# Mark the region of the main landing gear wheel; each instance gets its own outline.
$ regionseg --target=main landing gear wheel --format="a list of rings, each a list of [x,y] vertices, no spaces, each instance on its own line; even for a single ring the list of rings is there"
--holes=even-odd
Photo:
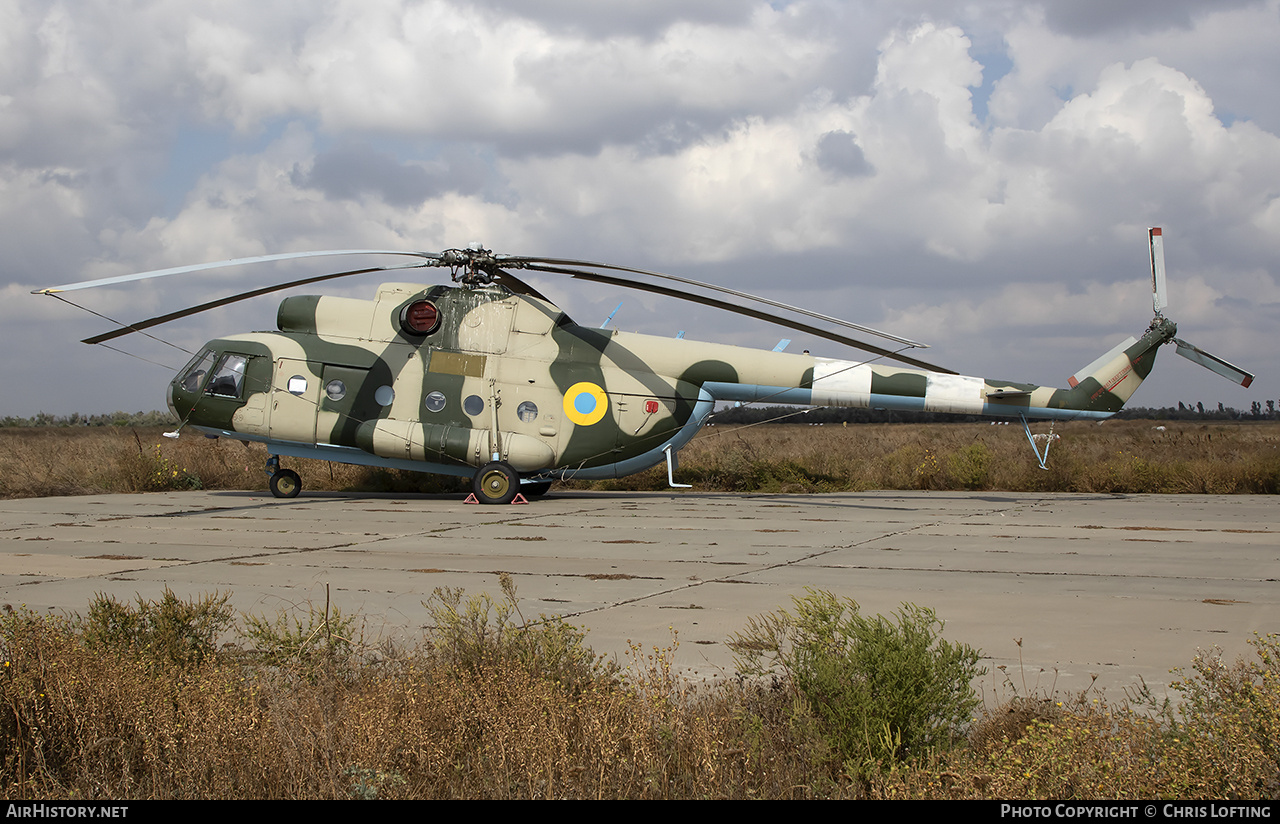
[[[496,460],[485,465],[473,475],[472,490],[477,500],[484,504],[510,504],[520,490],[520,481],[518,473],[511,466]]]
[[[292,470],[286,469],[279,469],[269,477],[269,489],[276,498],[294,498],[299,495],[302,487],[300,476]]]

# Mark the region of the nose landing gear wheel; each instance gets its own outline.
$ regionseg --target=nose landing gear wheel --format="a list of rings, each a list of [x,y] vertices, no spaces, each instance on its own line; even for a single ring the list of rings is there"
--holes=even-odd
[[[302,487],[300,476],[294,471],[287,469],[279,469],[269,477],[269,484],[270,490],[275,497],[282,498],[294,498],[299,495]]]
[[[507,464],[496,461],[485,464],[473,477],[472,490],[477,500],[485,504],[510,504],[520,489],[520,481],[518,473]]]

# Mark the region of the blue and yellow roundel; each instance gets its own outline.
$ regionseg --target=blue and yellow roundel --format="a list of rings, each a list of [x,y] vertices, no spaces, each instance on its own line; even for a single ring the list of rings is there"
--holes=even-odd
[[[599,422],[607,412],[608,405],[607,396],[597,384],[583,381],[574,385],[564,394],[563,408],[566,416],[573,424],[588,426]]]

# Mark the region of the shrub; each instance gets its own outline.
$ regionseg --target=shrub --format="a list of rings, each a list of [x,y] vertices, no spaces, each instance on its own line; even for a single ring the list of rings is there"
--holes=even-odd
[[[1175,670],[1179,677],[1170,685],[1180,700],[1158,699],[1143,681],[1128,692],[1129,700],[1113,706],[1100,695],[1089,699],[1088,692],[1062,700],[1046,697],[1017,697],[988,714],[974,729],[968,750],[953,752],[948,763],[894,776],[894,786],[886,782],[886,795],[901,797],[957,798],[972,797],[1026,799],[1073,798],[1118,799],[1255,799],[1280,797],[1280,639],[1280,635],[1251,639],[1257,658],[1226,663],[1217,650],[1198,653],[1189,670]]]
[[[895,620],[861,615],[856,601],[809,589],[807,597],[794,599],[795,613],[784,610],[750,620],[744,632],[731,636],[729,643],[741,674],[757,678],[779,670],[799,701],[797,709],[817,719],[824,738],[846,770],[861,777],[937,749],[948,749],[963,739],[963,732],[980,702],[970,682],[986,671],[978,666],[979,652],[965,645],[954,645],[939,638],[943,624],[930,609],[904,603]]]
[[[954,485],[971,490],[985,488],[988,482],[989,467],[992,460],[992,452],[985,444],[978,442],[952,452],[948,457],[948,468]]]
[[[558,618],[541,615],[536,622],[526,622],[519,611],[515,585],[509,573],[500,573],[499,577],[504,596],[500,602],[485,593],[465,599],[461,588],[436,588],[432,597],[423,604],[432,615],[434,626],[428,639],[433,652],[451,666],[475,672],[486,668],[516,665],[532,676],[551,680],[574,693],[613,676],[618,667],[586,646],[584,631]]]
[[[1183,699],[1175,712],[1167,701],[1162,706],[1168,734],[1159,742],[1181,762],[1180,783],[1174,792],[1212,797],[1273,798],[1280,796],[1280,635],[1271,634],[1250,639],[1257,660],[1237,659],[1232,665],[1222,660],[1219,650],[1197,653],[1190,672],[1175,670],[1181,677],[1170,685]]]
[[[215,652],[217,637],[234,624],[234,613],[227,605],[229,595],[206,595],[197,600],[181,601],[167,586],[160,601],[147,601],[138,595],[135,607],[104,594],[96,594],[82,623],[81,632],[85,645],[91,649],[109,650],[117,653],[134,652],[152,661],[165,662],[181,667],[199,663]]]
[[[356,647],[356,619],[342,614],[338,609],[317,610],[314,605],[308,604],[305,620],[300,613],[290,614],[281,609],[273,619],[245,614],[242,634],[251,644],[253,653],[267,666],[295,671],[307,678],[314,678],[322,668],[346,661]]]
[[[203,489],[203,484],[199,476],[190,472],[186,468],[162,453],[161,445],[157,444],[154,449],[154,457],[151,461],[150,471],[144,488],[157,491],[170,490],[198,490]]]

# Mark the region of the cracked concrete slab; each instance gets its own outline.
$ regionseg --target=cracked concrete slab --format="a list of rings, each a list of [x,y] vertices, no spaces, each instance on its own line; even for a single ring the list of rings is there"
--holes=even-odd
[[[97,592],[123,599],[159,597],[166,586],[182,597],[228,591],[237,610],[268,614],[322,604],[327,586],[332,604],[366,618],[368,634],[416,639],[429,616],[422,602],[441,585],[499,595],[497,572],[514,575],[524,615],[561,615],[589,629],[589,643],[625,663],[629,641],[650,649],[680,640],[675,663],[690,678],[731,675],[732,658],[723,641],[754,615],[784,607],[811,586],[853,598],[868,612],[890,613],[906,601],[933,608],[946,623],[945,637],[982,648],[990,672],[983,684],[998,693],[1005,677],[1019,689],[1084,690],[1094,679],[1114,695],[1141,677],[1160,690],[1171,680],[1169,669],[1189,665],[1197,649],[1220,645],[1230,657],[1245,653],[1252,632],[1280,631],[1280,521],[1275,498],[1259,496],[1175,496],[898,492],[815,495],[556,492],[528,506],[480,507],[451,496],[305,494],[287,502],[254,492],[190,492],[0,501],[0,602],[59,612],[83,611]]]

